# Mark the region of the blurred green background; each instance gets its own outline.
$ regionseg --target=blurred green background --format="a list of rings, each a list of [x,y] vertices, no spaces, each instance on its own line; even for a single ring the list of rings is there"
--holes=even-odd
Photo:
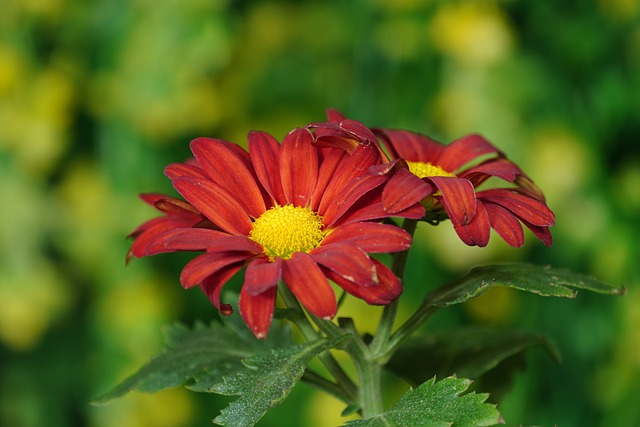
[[[189,141],[198,136],[213,136],[244,143],[247,131],[260,128],[281,139],[291,128],[322,119],[330,106],[371,126],[408,128],[447,142],[470,132],[480,132],[509,155],[542,187],[557,218],[554,247],[547,249],[530,235],[524,249],[511,249],[494,235],[488,249],[465,247],[447,224],[418,227],[406,292],[408,300],[418,300],[430,289],[478,264],[503,261],[527,261],[569,268],[630,289],[625,299],[583,294],[573,301],[549,300],[500,289],[433,318],[427,326],[434,329],[473,322],[500,327],[515,327],[550,334],[565,357],[557,366],[539,349],[527,353],[527,369],[516,377],[511,394],[498,405],[509,425],[640,426],[640,116],[640,4],[633,0],[579,0],[563,2],[395,0],[275,1],[179,0],[1,0],[0,9],[0,425],[10,427],[122,426],[159,427],[207,425],[229,399],[176,389],[153,395],[131,394],[107,407],[91,407],[87,401],[112,387],[162,347],[161,326],[173,321],[214,320],[218,315],[199,291],[182,291],[177,277],[188,256],[165,255],[124,264],[128,233],[155,213],[136,198],[139,192],[173,192],[161,172],[166,164],[187,158]],[[340,422],[341,405],[301,384],[284,404],[267,414],[261,426],[332,426]],[[372,310],[355,300],[344,309],[355,315]]]

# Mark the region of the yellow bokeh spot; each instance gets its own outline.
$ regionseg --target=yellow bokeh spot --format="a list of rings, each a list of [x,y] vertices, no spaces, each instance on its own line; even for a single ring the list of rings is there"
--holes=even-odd
[[[318,246],[326,234],[322,229],[322,217],[309,209],[288,204],[284,206],[276,206],[263,213],[253,224],[253,228],[249,235],[250,239],[262,245],[266,254],[271,258],[276,257],[288,259],[296,252],[308,252]]]
[[[496,326],[508,323],[512,317],[517,307],[517,291],[510,288],[498,286],[490,289],[482,295],[477,298],[471,300],[465,304],[465,308],[472,317],[482,323]]]
[[[479,66],[490,65],[506,57],[510,51],[513,44],[513,37],[505,16],[498,8],[485,3],[468,2],[447,3],[439,9],[429,26],[429,34],[436,48],[459,62]]]
[[[455,177],[455,175],[445,170],[438,166],[428,162],[420,162],[406,161],[409,167],[409,169],[412,173],[420,178],[439,176],[446,177]]]

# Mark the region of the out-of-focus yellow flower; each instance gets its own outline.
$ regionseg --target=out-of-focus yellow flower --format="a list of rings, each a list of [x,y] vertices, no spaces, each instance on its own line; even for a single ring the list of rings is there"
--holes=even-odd
[[[636,17],[640,8],[640,3],[636,0],[598,0],[598,5],[604,15],[608,16],[617,21],[625,21],[633,19]]]
[[[514,43],[513,34],[506,17],[497,6],[488,2],[472,1],[445,3],[437,12],[432,21],[428,23],[428,33],[436,48],[446,55],[461,63],[476,66],[487,66],[495,63],[503,59],[509,54]]]
[[[188,425],[193,417],[194,410],[192,401],[189,395],[189,391],[183,388],[176,388],[162,391],[154,394],[131,393],[109,406],[93,408],[91,416],[92,420],[91,427],[178,427]]]

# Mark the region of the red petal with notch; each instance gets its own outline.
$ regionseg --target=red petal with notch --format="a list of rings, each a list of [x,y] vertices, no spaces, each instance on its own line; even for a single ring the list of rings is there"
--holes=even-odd
[[[522,220],[525,226],[527,226],[533,233],[537,237],[547,246],[551,246],[553,242],[552,236],[548,227],[532,225],[526,221]]]
[[[445,177],[436,176],[428,178],[438,189],[442,195],[440,199],[448,214],[454,224],[464,225],[470,222],[474,218],[476,211],[476,196],[474,188],[470,181],[463,178]]]
[[[477,193],[477,197],[483,200],[487,200],[502,206],[512,212],[522,220],[537,226],[552,226],[555,222],[555,216],[551,210],[543,203],[529,196],[507,189],[494,189],[492,190],[485,190]]]
[[[244,263],[236,263],[223,268],[208,277],[204,279],[200,287],[210,301],[223,315],[227,316],[233,313],[233,309],[231,305],[222,303],[220,297],[221,291],[225,283],[239,271],[242,267]]]
[[[314,261],[318,264],[328,269],[350,281],[360,286],[377,286],[379,281],[375,264],[372,259],[363,250],[358,247],[342,243],[324,245],[316,248],[309,253]]]
[[[290,259],[283,261],[283,280],[288,287],[307,310],[316,316],[325,319],[331,319],[335,314],[337,310],[337,305],[334,292],[327,279],[320,268],[308,253],[301,252],[296,252]]]
[[[189,288],[201,283],[208,277],[216,273],[222,269],[230,265],[242,262],[252,256],[250,253],[223,253],[217,252],[215,253],[206,253],[198,256],[188,262],[181,272],[180,281],[184,288]]]
[[[343,243],[357,246],[367,253],[381,253],[396,252],[406,250],[410,248],[412,241],[411,235],[404,230],[396,226],[387,224],[364,222],[359,222],[340,226],[332,230],[330,234],[323,240],[322,246],[329,245],[336,243]]]
[[[307,129],[299,128],[290,132],[283,140],[280,151],[280,174],[284,193],[288,203],[298,206],[306,207],[316,184],[318,176],[318,155],[317,148],[312,145],[312,135]]]
[[[325,269],[327,277],[350,294],[365,301],[369,304],[374,305],[385,305],[391,303],[401,295],[402,291],[402,284],[399,278],[394,275],[385,265],[374,259],[379,280],[379,285],[366,287],[360,286],[329,270]]]
[[[399,169],[393,176],[386,185],[382,193],[382,200],[384,208],[391,214],[405,209],[419,202],[429,195],[434,193],[436,189],[434,185],[421,179],[417,176],[405,169]]]
[[[483,204],[478,202],[475,216],[471,221],[464,225],[453,222],[455,231],[464,243],[470,246],[478,246],[483,247],[487,245],[490,237],[490,222],[488,214]]]
[[[448,145],[444,151],[440,156],[435,163],[444,170],[451,172],[455,171],[477,157],[487,154],[497,154],[502,156],[502,154],[497,148],[492,145],[483,137],[477,134],[471,134],[458,139]]]
[[[178,192],[197,209],[217,226],[233,235],[248,235],[252,228],[252,222],[248,214],[236,200],[238,195],[232,196],[222,187],[209,180],[205,179],[186,177],[180,177],[173,180],[173,185]]]
[[[264,292],[267,290],[276,286],[282,277],[282,259],[276,257],[273,262],[266,258],[262,257],[251,261],[247,266],[243,288],[248,294],[255,296]]]
[[[498,205],[492,203],[486,202],[483,204],[488,213],[491,226],[510,246],[517,248],[522,246],[524,242],[524,233],[521,225],[517,218],[508,210]]]
[[[282,186],[280,171],[280,144],[270,135],[264,132],[251,131],[248,136],[248,144],[250,156],[257,176],[262,185],[275,202],[280,205],[286,205],[287,201]]]
[[[210,177],[213,182],[225,188],[250,215],[255,218],[259,217],[266,209],[263,197],[254,177],[253,170],[248,167],[246,158],[238,153],[237,149],[231,148],[226,141],[203,138],[199,138],[191,142],[190,147],[198,162],[206,174]]]
[[[251,295],[242,287],[239,298],[239,307],[242,318],[249,328],[258,339],[263,339],[267,336],[272,319],[275,306],[276,294],[276,288],[270,289],[258,295]]]

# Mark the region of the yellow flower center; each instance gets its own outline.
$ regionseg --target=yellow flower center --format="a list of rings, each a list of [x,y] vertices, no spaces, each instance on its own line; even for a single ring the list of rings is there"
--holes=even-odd
[[[428,162],[420,162],[406,161],[409,167],[409,171],[420,178],[438,176],[451,177],[455,177],[456,175],[446,171],[440,167],[432,164]]]
[[[283,259],[289,259],[296,252],[308,252],[317,247],[327,234],[322,231],[322,217],[309,209],[288,204],[284,206],[275,206],[265,212],[256,219],[249,235],[250,239],[263,246],[265,253],[272,259],[276,256]]]

